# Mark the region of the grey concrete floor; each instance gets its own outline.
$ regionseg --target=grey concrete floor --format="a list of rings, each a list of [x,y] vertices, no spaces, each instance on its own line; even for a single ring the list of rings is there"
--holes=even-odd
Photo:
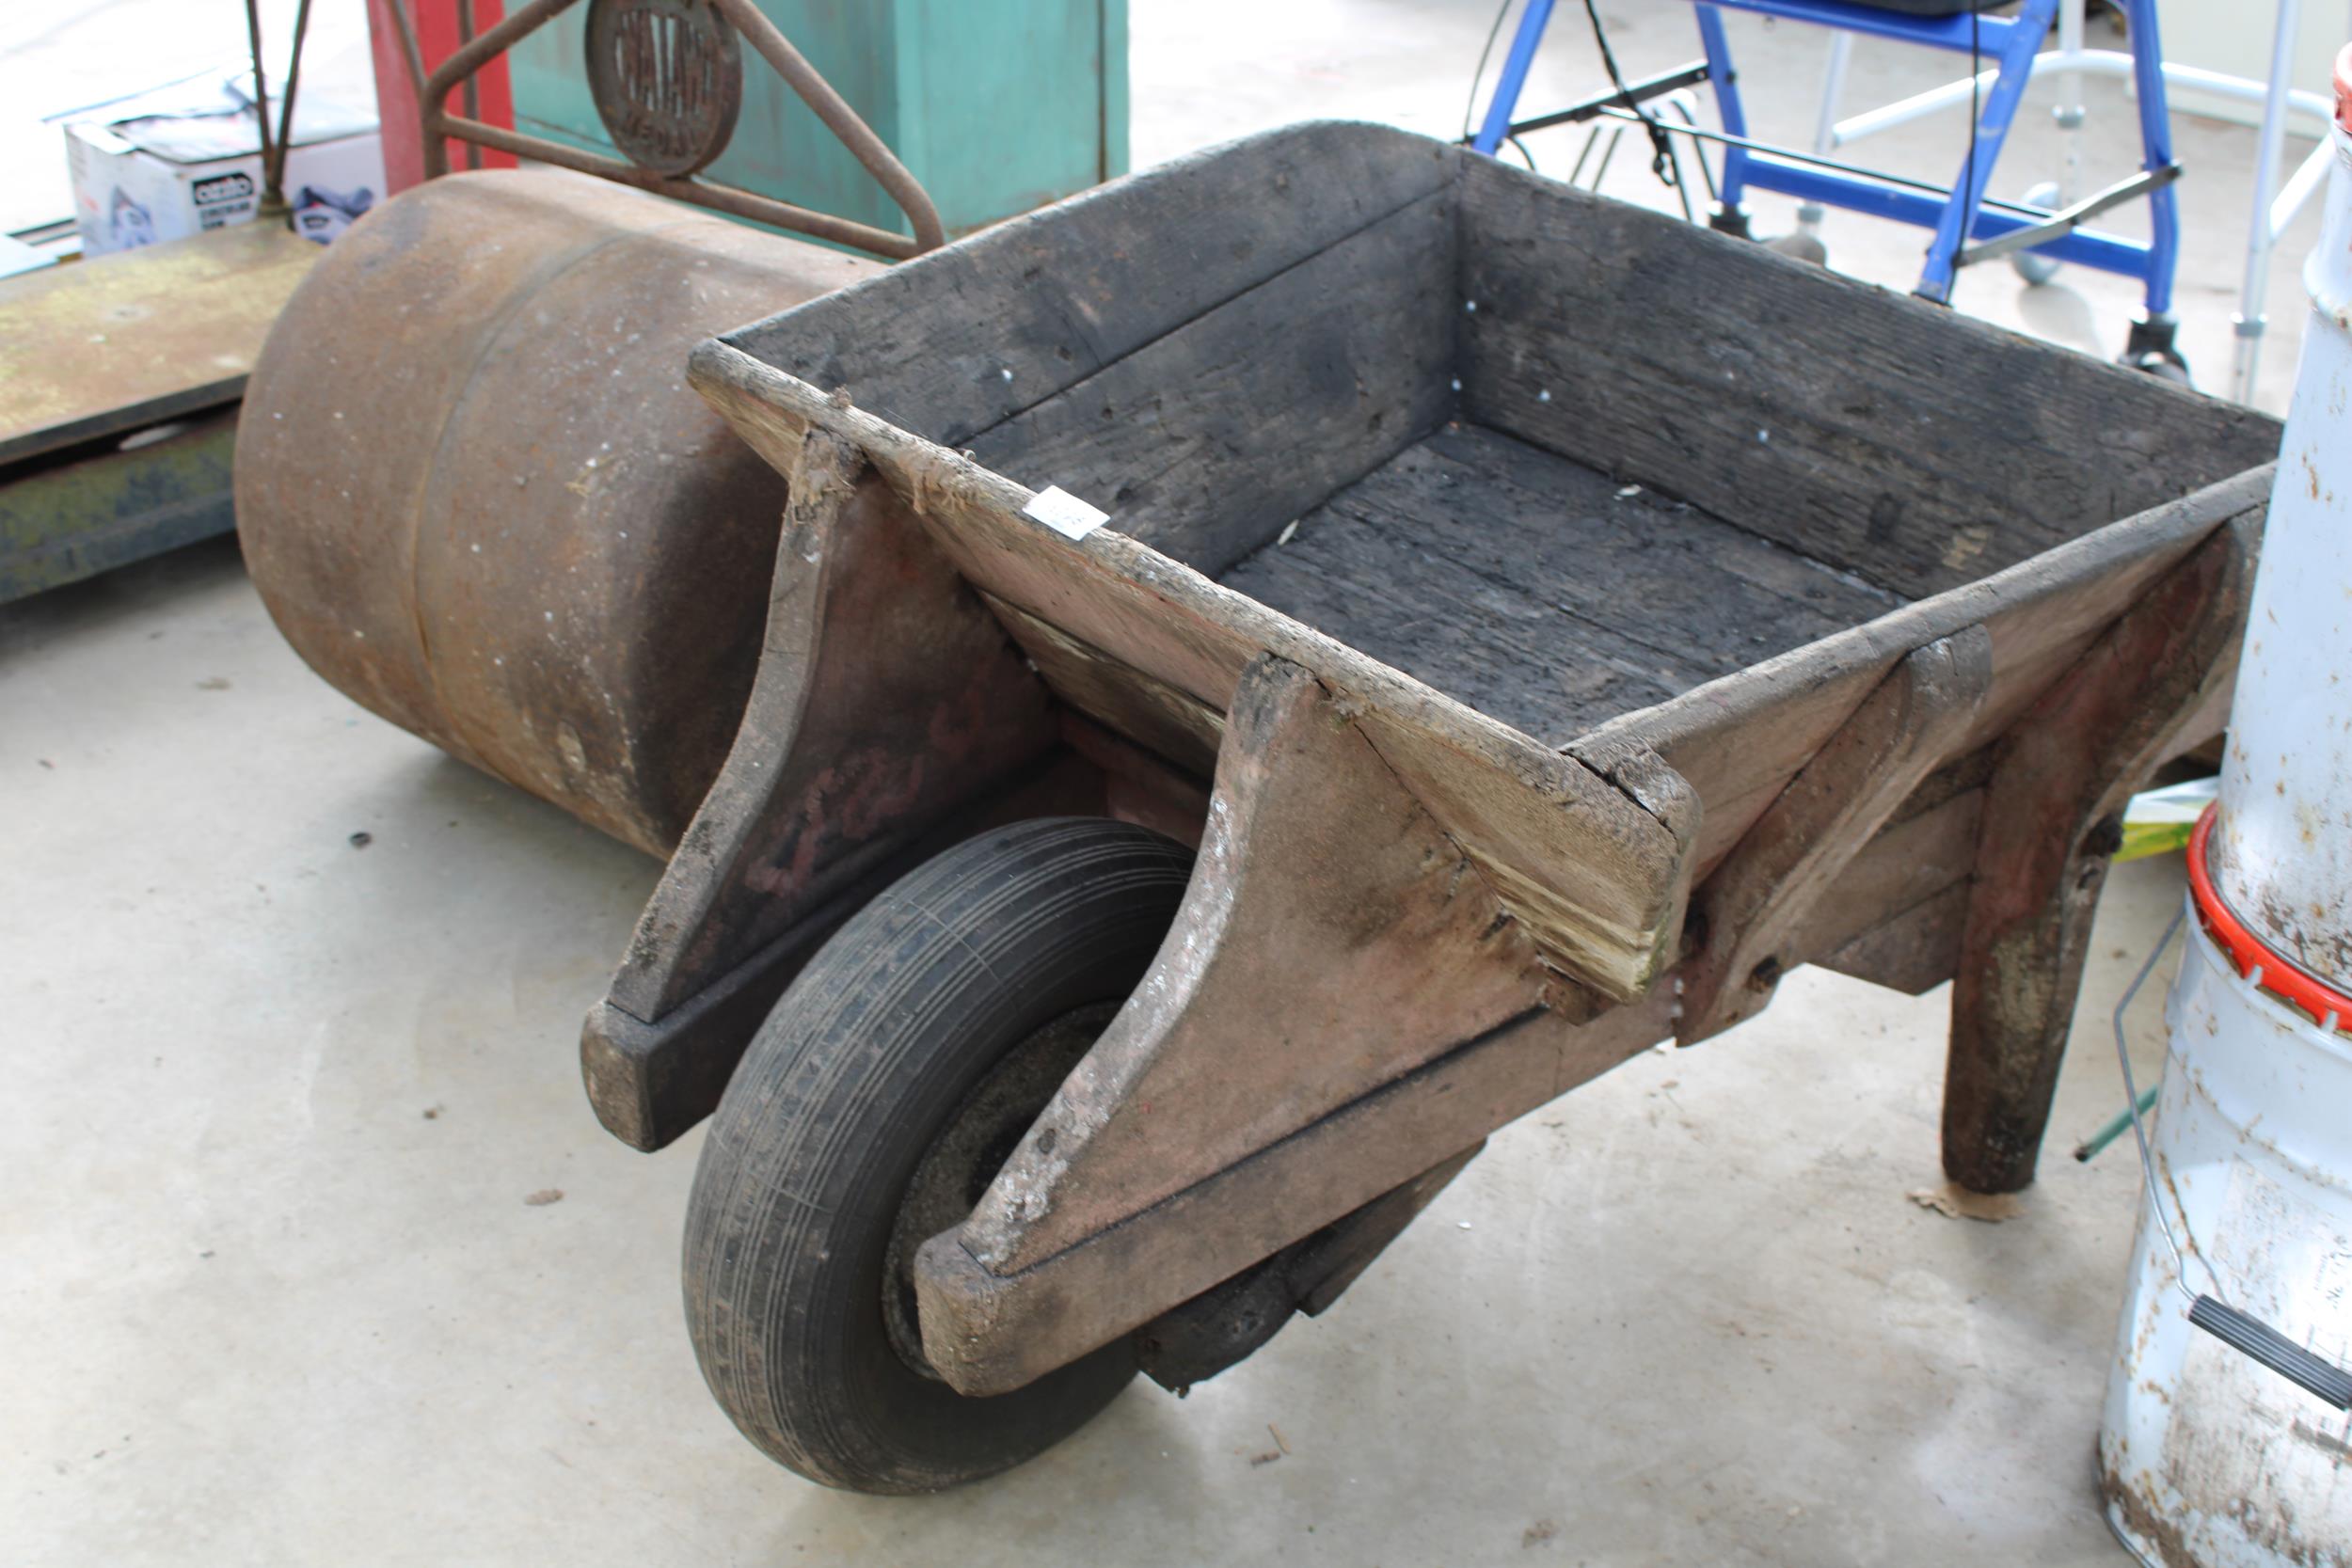
[[[736,1435],[704,1392],[679,1323],[675,1255],[696,1139],[646,1158],[603,1136],[580,1094],[572,1045],[657,867],[362,713],[308,673],[275,634],[225,541],[0,610],[0,1562],[1020,1562],[2122,1563],[2094,1509],[2090,1459],[2138,1185],[2125,1149],[2079,1166],[2063,1150],[2121,1103],[2104,1016],[2180,896],[2176,863],[2124,866],[2109,885],[2042,1183],[2006,1224],[1948,1220],[1907,1196],[1932,1184],[1946,1005],[1804,971],[1761,1019],[1691,1053],[1652,1053],[1507,1131],[1340,1306],[1181,1402],[1140,1385],[1074,1440],[1007,1479],[932,1499],[876,1500],[826,1493],[771,1466]],[[1339,0],[1284,8],[1136,2],[1134,33],[1138,160],[1313,113],[1450,127],[1488,13],[1483,5]],[[2188,122],[2187,343],[2201,369],[2222,367],[2250,136]],[[2113,352],[2134,291],[2080,275],[2028,295],[2005,272],[1968,280],[1965,308]],[[1749,26],[1739,32],[1766,135],[1808,125],[1820,38]],[[1629,71],[1691,52],[1683,7],[1618,0],[1617,42]],[[1833,217],[1833,259],[1867,277],[1906,282],[1916,236]],[[1567,9],[1537,84],[1561,96],[1599,83]],[[1865,44],[1855,96],[1883,100],[1937,74]],[[1888,159],[1935,172],[1957,146],[1927,126],[1884,144]],[[2158,1060],[2160,1003],[2152,993],[2135,1013],[2141,1069]],[[1611,191],[1659,201],[1638,162],[1621,156]],[[2031,115],[2012,166],[2031,170],[2048,137]],[[2295,334],[2281,330],[2269,387],[2282,397]],[[2120,94],[2095,97],[2103,136],[2125,122]],[[2275,314],[2300,320],[2284,261]]]

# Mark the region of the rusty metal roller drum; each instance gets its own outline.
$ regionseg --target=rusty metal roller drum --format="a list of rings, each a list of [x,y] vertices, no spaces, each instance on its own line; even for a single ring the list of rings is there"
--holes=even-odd
[[[408,191],[351,230],[324,255],[276,323],[247,388],[234,464],[237,522],[252,578],[281,631],[314,671],[375,714],[656,855],[673,848],[726,754],[756,666],[785,494],[782,480],[683,384],[687,352],[703,338],[846,285],[880,264],[730,222],[611,183],[552,170],[455,175]]]

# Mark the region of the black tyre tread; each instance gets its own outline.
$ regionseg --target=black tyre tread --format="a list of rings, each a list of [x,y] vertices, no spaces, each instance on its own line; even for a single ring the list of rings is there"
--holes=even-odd
[[[836,933],[782,997],[740,1063],[707,1133],[690,1202],[683,1267],[689,1329],[711,1391],[739,1428],[771,1456],[811,1480],[868,1492],[929,1491],[1017,1465],[1083,1424],[1133,1376],[1132,1354],[1120,1343],[996,1400],[968,1400],[899,1362],[882,1329],[882,1253],[908,1180],[930,1141],[1002,1053],[1057,1016],[1132,991],[1169,926],[1190,874],[1190,851],[1150,831],[1102,818],[1050,818],[1013,824],[965,843],[908,874]]]

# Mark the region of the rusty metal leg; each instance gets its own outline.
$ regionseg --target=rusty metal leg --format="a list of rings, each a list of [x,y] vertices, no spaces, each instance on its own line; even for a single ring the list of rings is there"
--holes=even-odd
[[[2031,1182],[2072,1020],[2099,891],[2121,835],[2119,813],[2182,724],[2232,677],[2260,521],[2253,516],[2219,528],[2123,615],[1999,741],[1984,806],[1952,1003],[1943,1128],[1944,1167],[1953,1181],[1979,1193],[2014,1193]]]
[[[1684,1011],[1677,1032],[1681,1044],[1693,1044],[1759,1011],[1769,1003],[1782,973],[1804,957],[1786,948],[1832,883],[1920,782],[1964,735],[1992,682],[1992,641],[1982,626],[1972,626],[1908,654],[1785,788],[1701,888],[1692,906],[1700,942],[1681,969]]]

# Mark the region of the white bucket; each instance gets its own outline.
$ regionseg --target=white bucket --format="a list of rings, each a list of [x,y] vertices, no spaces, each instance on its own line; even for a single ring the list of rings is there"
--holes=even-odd
[[[2144,1201],[2098,1447],[2102,1486],[2111,1528],[2145,1562],[2177,1568],[2352,1568],[2352,1418],[2188,1322],[2189,1295],[2210,1292],[2339,1365],[2352,1360],[2352,1043],[2241,977],[2190,911],[2187,950],[2167,1010],[2170,1041],[2150,1141],[2157,1191],[2185,1259],[2185,1280]]]
[[[2332,156],[2321,239],[2303,268],[2312,305],[2269,508],[2230,719],[2211,872],[2231,911],[2274,953],[2338,988],[2352,987],[2352,135],[2341,123],[2329,129]]]

